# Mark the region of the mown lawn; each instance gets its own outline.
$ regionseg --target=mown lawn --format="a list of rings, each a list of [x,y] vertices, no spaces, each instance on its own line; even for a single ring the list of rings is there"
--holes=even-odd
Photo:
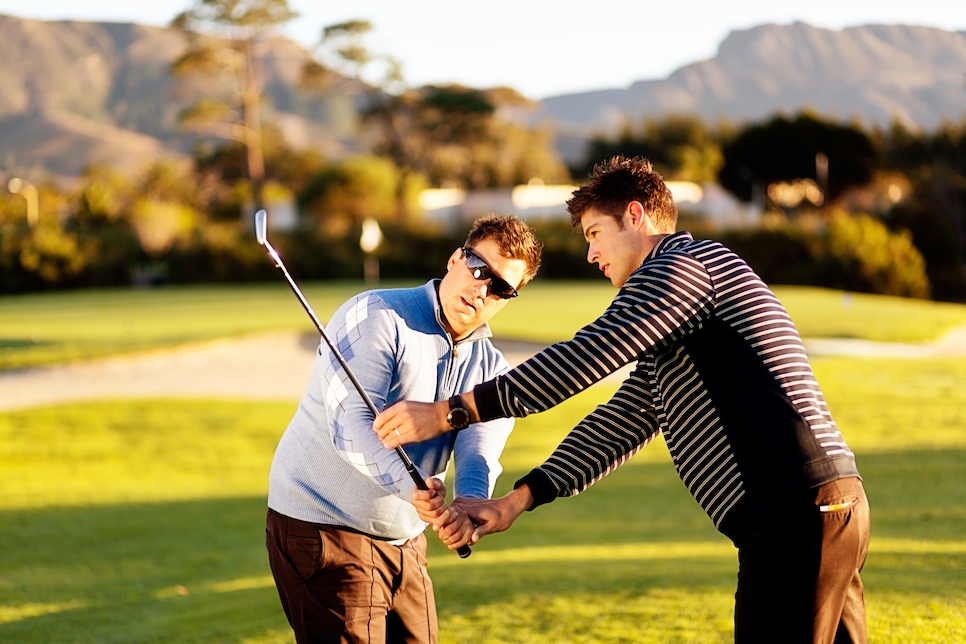
[[[78,404],[0,413],[0,642],[292,642],[265,560],[263,540],[266,482],[272,450],[296,402],[154,400]],[[431,570],[436,586],[443,642],[730,642],[731,617],[736,565],[734,549],[713,528],[678,480],[659,441],[585,494],[527,513],[510,532],[486,538],[465,561],[433,544]],[[865,577],[871,642],[950,642],[966,640],[966,392],[966,364],[961,360],[858,360],[818,359],[815,367],[865,476],[873,511],[873,541]],[[549,412],[520,421],[505,454],[501,491],[543,458],[573,422],[608,394],[603,384]]]
[[[178,287],[149,290],[117,289],[0,297],[0,370],[4,370],[155,349],[251,333],[281,330],[315,331],[312,323],[283,280],[263,284]],[[934,339],[955,326],[966,323],[966,306],[801,287],[784,287],[775,289],[805,337],[841,337],[894,342],[919,342]],[[579,327],[594,320],[605,309],[617,291],[605,280],[576,282],[541,282],[538,278],[494,320],[492,326],[496,336],[549,343],[572,335]],[[325,324],[335,308],[349,296],[367,288],[361,282],[326,282],[300,285],[320,320]]]
[[[298,401],[160,400],[84,402],[0,413],[0,642],[292,642],[267,566],[263,538],[268,469],[274,447]],[[660,440],[588,492],[524,515],[510,532],[489,537],[464,561],[430,541],[443,643],[730,642],[736,559],[732,546],[712,526],[676,476]],[[966,368],[963,358],[921,360],[821,358],[812,361],[833,411],[858,458],[873,508],[873,540],[865,577],[871,642],[966,642]],[[0,298],[0,370],[143,350],[240,334],[285,329],[310,330],[312,325],[284,283],[252,286],[72,293]],[[924,341],[966,321],[966,307],[798,288],[777,290],[804,335],[849,337],[900,342]],[[607,284],[534,283],[493,324],[498,336],[548,341],[567,336],[606,306],[614,292]],[[544,458],[574,422],[608,396],[610,386],[600,385],[555,409],[520,421],[505,453],[499,493]],[[362,284],[345,283],[304,287],[321,320]]]

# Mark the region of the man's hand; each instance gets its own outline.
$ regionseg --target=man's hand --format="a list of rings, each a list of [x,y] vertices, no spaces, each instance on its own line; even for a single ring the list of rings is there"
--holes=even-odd
[[[428,490],[414,490],[412,497],[413,504],[422,520],[431,524],[441,541],[449,550],[456,550],[464,545],[473,543],[472,539],[475,526],[466,512],[454,506],[448,506],[445,502],[446,489],[444,484],[435,478],[430,477],[426,479]]]
[[[528,486],[523,485],[500,498],[487,500],[483,499],[471,499],[461,498],[454,501],[453,507],[461,511],[465,511],[477,526],[472,535],[471,545],[476,543],[486,535],[507,530],[522,513],[532,506],[533,498]]]
[[[429,489],[425,490],[415,489],[412,495],[412,502],[421,520],[434,526],[439,522],[443,522],[445,513],[448,507],[445,502],[446,488],[444,483],[433,477],[428,477],[425,481]]]
[[[401,445],[427,440],[440,435],[452,429],[447,420],[448,410],[448,402],[427,403],[410,401],[401,401],[383,410],[375,419],[373,426],[379,437],[387,448],[394,449]]]

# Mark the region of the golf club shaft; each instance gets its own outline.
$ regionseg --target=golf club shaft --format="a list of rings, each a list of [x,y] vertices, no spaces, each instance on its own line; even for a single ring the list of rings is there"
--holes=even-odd
[[[295,294],[319,331],[323,339],[358,392],[374,417],[379,414],[369,396],[348,365],[335,344],[329,337],[324,327],[312,308],[285,267],[279,255],[266,239],[259,239],[260,243],[265,246],[276,266],[285,278],[291,289]],[[424,491],[429,489],[413,462],[402,447],[398,446],[395,450],[417,488]],[[456,550],[461,558],[468,557],[471,553],[470,546],[465,545]]]

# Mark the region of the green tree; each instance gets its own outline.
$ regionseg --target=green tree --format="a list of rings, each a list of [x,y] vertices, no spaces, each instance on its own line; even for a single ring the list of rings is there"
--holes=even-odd
[[[592,139],[584,163],[574,169],[575,174],[583,176],[590,172],[595,165],[603,160],[619,154],[629,157],[642,156],[651,160],[665,179],[701,182],[715,181],[723,160],[718,135],[707,126],[699,117],[691,115],[671,115],[660,119],[646,118],[640,128],[635,128],[628,122],[616,139],[599,136]]]
[[[237,142],[223,142],[218,145],[198,145],[194,152],[194,159],[198,175],[196,188],[205,201],[205,208],[211,217],[218,220],[233,221],[237,219],[237,213],[245,206],[247,175],[247,156],[245,146]],[[325,166],[325,159],[317,149],[295,148],[289,144],[281,131],[271,124],[264,124],[262,131],[262,138],[265,163],[265,185],[267,190],[277,190],[297,194],[305,190],[309,183]]]
[[[753,197],[765,191],[770,184],[807,179],[813,180],[822,191],[826,203],[834,201],[849,188],[868,184],[879,164],[879,152],[868,134],[857,126],[847,126],[821,120],[813,115],[803,113],[790,120],[783,116],[776,117],[765,123],[749,125],[723,145],[724,164],[717,177],[722,186],[743,201],[752,201]]]
[[[552,133],[547,128],[534,128],[524,125],[520,117],[535,108],[534,103],[512,89],[499,87],[483,90],[444,88],[449,92],[467,92],[488,107],[473,113],[453,113],[456,102],[445,109],[438,108],[438,95],[430,94],[423,113],[424,123],[417,120],[416,134],[426,142],[422,147],[426,154],[427,173],[432,186],[452,185],[470,189],[482,189],[525,184],[535,179],[548,183],[570,182],[570,174],[554,148]],[[460,125],[450,136],[446,127],[439,129],[437,119],[449,120],[456,116]],[[442,88],[422,88],[438,91]]]
[[[115,168],[99,164],[94,164],[88,167],[80,179],[71,198],[75,208],[68,224],[78,235],[80,254],[88,259],[85,274],[85,283],[92,286],[127,285],[131,280],[130,268],[144,257],[138,237],[131,224],[130,214],[139,189],[132,179]]]
[[[201,204],[193,188],[197,183],[194,173],[187,166],[169,161],[157,161],[148,168],[139,182],[129,215],[131,225],[138,237],[142,249],[152,258],[159,258],[177,244],[185,244],[204,218],[199,211]]]
[[[299,197],[299,209],[309,215],[319,224],[322,234],[331,238],[341,238],[357,227],[369,216],[383,222],[392,221],[395,217],[398,195],[403,194],[411,201],[415,201],[416,191],[413,186],[399,185],[403,182],[412,181],[411,177],[403,173],[388,159],[369,156],[356,156],[330,166],[315,176]]]
[[[60,213],[64,212],[65,197],[52,182],[36,182],[36,193],[38,217],[29,220],[24,197],[7,193],[0,197],[0,293],[26,292],[74,286],[81,280],[89,259],[82,251],[76,231],[67,229],[62,223]]]
[[[279,26],[295,18],[297,14],[289,8],[287,0],[195,0],[193,6],[176,17],[171,25],[188,35],[188,50],[171,66],[174,75],[195,79],[206,89],[205,97],[182,112],[180,119],[183,126],[198,133],[236,141],[244,146],[252,200],[256,209],[264,206],[265,167],[262,138],[261,105],[263,90],[261,67],[266,44]]]
[[[374,150],[389,157],[398,167],[426,175],[433,186],[449,185],[470,189],[510,186],[537,178],[550,182],[569,181],[569,173],[555,152],[548,132],[528,129],[516,122],[511,115],[514,111],[529,109],[533,105],[515,91],[505,88],[477,89],[455,85],[435,86],[429,85],[394,95],[386,95],[366,113],[367,123],[374,127],[376,136]]]
[[[878,218],[862,213],[852,215],[840,208],[833,208],[824,216],[805,216],[773,226],[751,229],[732,229],[716,235],[718,239],[739,253],[766,282],[774,284],[800,284],[852,291],[922,298],[930,297],[930,287],[923,256],[913,244],[908,231],[892,231]]]
[[[893,232],[880,220],[866,214],[849,215],[840,211],[830,218],[825,234],[819,239],[819,251],[817,261],[821,267],[819,272],[828,271],[838,276],[839,283],[829,280],[823,285],[857,291],[920,298],[929,298],[930,288],[923,256],[913,244],[912,237],[908,231]]]
[[[365,42],[373,26],[369,21],[353,20],[325,27],[314,58],[306,68],[304,79],[316,89],[326,89],[339,82],[343,90],[358,95],[363,123],[362,139],[371,143],[372,152],[389,158],[403,175],[397,187],[404,192],[412,183],[411,178],[422,175],[434,186],[451,185],[467,188],[508,186],[538,178],[552,182],[569,181],[569,173],[554,150],[549,130],[535,130],[521,125],[513,115],[535,107],[516,91],[506,88],[483,90],[454,85],[407,88],[401,66],[392,56],[373,51]],[[401,191],[397,196],[397,219],[404,223],[411,219],[410,199]]]
[[[398,61],[390,55],[373,51],[366,43],[366,38],[373,28],[371,21],[356,19],[330,25],[323,28],[320,41],[313,51],[313,58],[306,62],[303,71],[303,85],[318,90],[328,89],[335,84],[341,84],[341,90],[354,94],[374,94],[401,90],[404,86],[401,67]]]
[[[933,132],[914,132],[896,122],[889,130],[879,134],[884,152],[885,169],[905,175],[911,183],[911,192],[902,196],[889,215],[888,220],[892,226],[910,230],[915,245],[924,253],[934,298],[966,302],[966,118],[959,124],[946,123]]]

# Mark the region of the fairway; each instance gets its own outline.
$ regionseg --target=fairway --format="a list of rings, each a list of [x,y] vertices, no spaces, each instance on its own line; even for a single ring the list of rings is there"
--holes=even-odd
[[[283,281],[262,284],[180,287],[147,290],[117,289],[0,297],[0,371],[177,346],[246,334],[286,330],[315,332],[314,326]],[[894,342],[922,342],[935,339],[949,330],[966,323],[966,306],[803,287],[784,287],[775,289],[804,337],[831,337]],[[498,337],[548,343],[571,337],[578,328],[594,320],[607,306],[617,291],[606,281],[561,282],[536,279],[493,321],[492,328]],[[336,307],[351,295],[370,288],[358,281],[299,284],[322,323],[326,323]],[[390,282],[380,286],[411,286],[415,284]]]
[[[0,412],[0,642],[293,642],[268,569],[264,545],[265,498],[271,454],[298,400],[257,401],[241,398],[204,400],[102,400]],[[733,641],[732,612],[737,563],[734,548],[713,527],[676,476],[663,442],[658,439],[616,472],[576,498],[562,499],[523,516],[509,532],[486,538],[466,561],[440,547],[431,535],[430,571],[435,584],[443,643],[644,643]],[[901,359],[835,357],[814,359],[815,372],[864,475],[873,515],[873,538],[865,573],[870,642],[966,642],[966,374],[963,358]],[[504,455],[498,494],[540,462],[573,424],[609,396],[615,386],[604,383],[548,412],[519,420]],[[903,305],[909,319],[876,331],[892,341],[909,341],[912,328],[949,328],[966,309],[906,301],[851,301],[850,305],[874,316]],[[224,333],[214,321],[191,322],[189,311],[210,309],[187,298],[177,334]],[[606,305],[607,289],[561,315],[561,326]],[[841,294],[797,290],[783,297],[816,298],[827,308],[841,306]],[[289,306],[294,325],[307,322],[290,292],[271,306]],[[51,312],[46,332],[57,338],[71,336]],[[562,285],[547,288],[548,297],[561,298],[579,291]],[[509,329],[554,326],[541,324],[510,319]],[[824,323],[845,330],[852,322],[836,318]],[[17,301],[14,308],[37,307],[39,301]],[[101,305],[123,306],[119,294]],[[160,324],[150,344],[166,334]]]

